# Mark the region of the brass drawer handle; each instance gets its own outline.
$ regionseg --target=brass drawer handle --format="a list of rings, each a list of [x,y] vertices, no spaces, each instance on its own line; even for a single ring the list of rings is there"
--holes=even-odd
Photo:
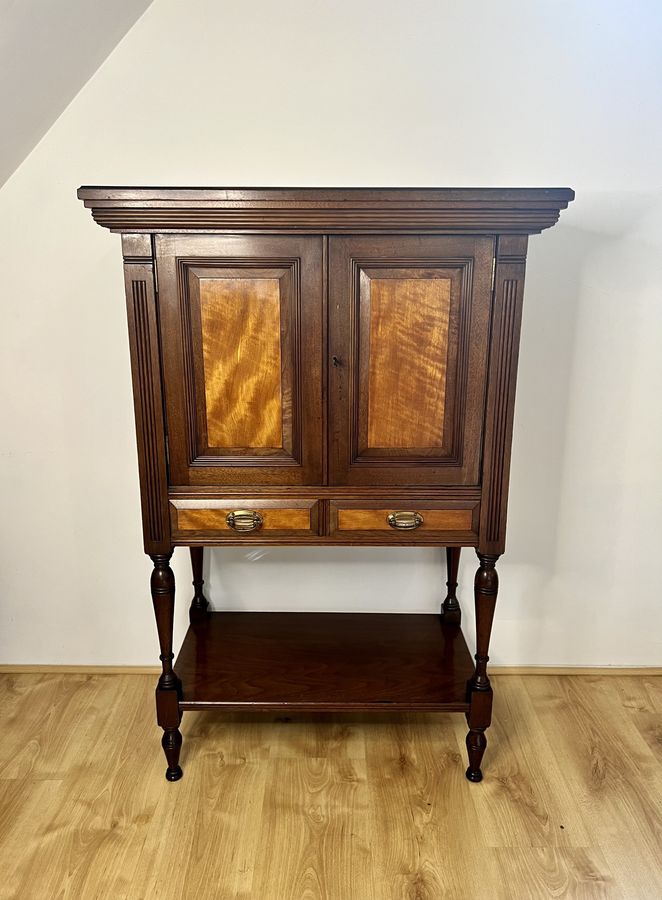
[[[389,526],[393,528],[409,530],[419,528],[424,522],[423,518],[418,512],[410,511],[397,511],[388,515],[387,520]]]
[[[226,518],[226,522],[229,527],[239,532],[248,532],[257,530],[263,526],[263,519],[258,512],[251,510],[236,510],[228,514]]]

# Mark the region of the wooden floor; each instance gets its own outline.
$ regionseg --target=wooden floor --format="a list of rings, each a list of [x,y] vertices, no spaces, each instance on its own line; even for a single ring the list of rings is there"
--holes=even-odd
[[[24,900],[150,898],[250,898],[254,900],[392,900],[583,898],[629,898],[655,900],[662,897],[662,676],[503,676],[495,679],[495,720],[490,732],[482,785],[466,782],[463,715],[302,716],[289,721],[258,714],[185,713],[182,782],[167,784],[153,707],[153,677],[140,675],[24,674],[0,676],[0,897]]]

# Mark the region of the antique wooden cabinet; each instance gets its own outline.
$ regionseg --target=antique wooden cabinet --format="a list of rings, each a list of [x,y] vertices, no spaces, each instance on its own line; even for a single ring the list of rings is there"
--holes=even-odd
[[[527,237],[553,225],[574,194],[570,189],[238,189],[82,187],[78,194],[99,224],[122,234],[142,503],[144,545],[154,564],[151,585],[163,666],[155,697],[170,781],[180,778],[181,716],[190,709],[327,710],[454,710],[467,714],[468,779],[479,781],[493,694],[486,668],[498,583],[495,563],[504,549],[511,438]],[[437,546],[446,548],[449,588],[438,615],[316,613],[312,587],[310,613],[210,613],[202,582],[203,547],[252,544]],[[174,546],[190,546],[195,593],[190,610],[190,627],[175,665],[172,638],[175,583],[169,563]],[[479,563],[475,580],[476,654],[471,658],[461,630],[456,590],[460,547],[476,547]]]

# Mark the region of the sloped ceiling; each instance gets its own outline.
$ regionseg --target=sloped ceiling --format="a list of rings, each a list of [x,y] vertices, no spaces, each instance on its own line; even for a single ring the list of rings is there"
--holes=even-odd
[[[66,107],[150,4],[153,0],[0,0],[0,186],[4,183],[57,119]]]

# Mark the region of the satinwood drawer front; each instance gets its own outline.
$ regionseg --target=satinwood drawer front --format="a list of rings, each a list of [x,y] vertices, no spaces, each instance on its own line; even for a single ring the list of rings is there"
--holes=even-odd
[[[260,542],[267,538],[290,537],[301,537],[319,534],[318,501],[310,499],[282,500],[239,499],[234,497],[227,499],[212,500],[206,499],[197,500],[175,499],[170,501],[171,519],[174,539],[182,542],[188,539],[199,539],[205,536],[218,540]]]
[[[443,501],[407,499],[366,501],[339,500],[330,502],[329,517],[329,531],[332,538],[372,539],[379,543],[386,542],[399,543],[403,542],[422,543],[444,539],[450,544],[462,542],[473,544],[477,539],[479,504],[473,501]]]

